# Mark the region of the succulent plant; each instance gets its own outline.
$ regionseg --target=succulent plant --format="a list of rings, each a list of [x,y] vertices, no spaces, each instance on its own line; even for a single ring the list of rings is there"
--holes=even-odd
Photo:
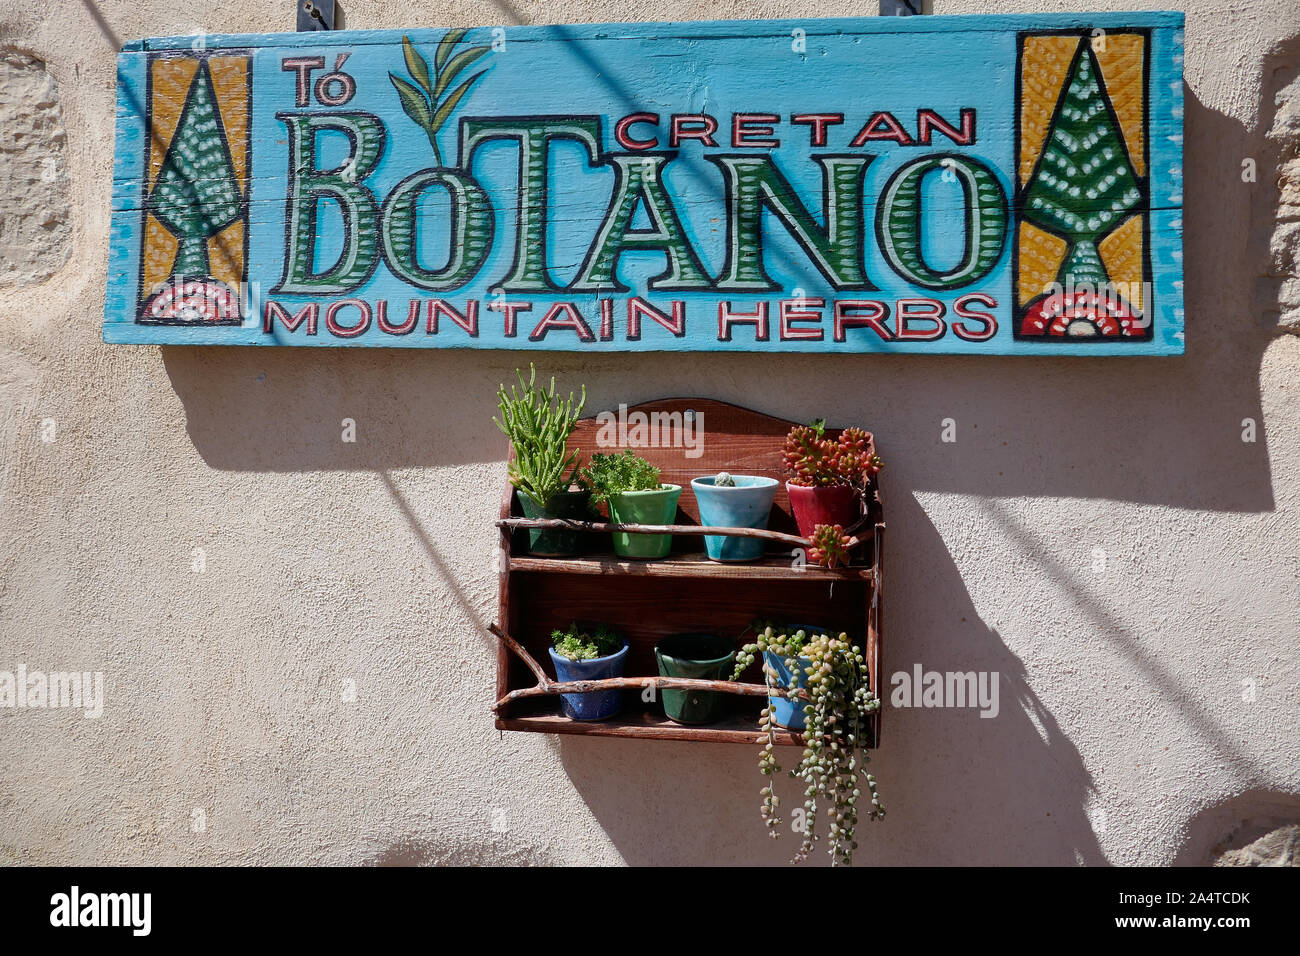
[[[872,435],[859,428],[850,426],[840,433],[834,458],[835,466],[840,478],[851,484],[874,476],[882,469],[883,463],[879,457],[873,454]]]
[[[833,865],[852,863],[861,805],[869,819],[882,819],[885,814],[874,776],[864,770],[869,758],[865,745],[869,719],[881,706],[871,687],[865,655],[846,635],[813,634],[766,624],[758,634],[757,640],[739,650],[733,681],[763,651],[782,657],[789,672],[806,675],[808,700],[803,709],[806,723],[801,760],[788,776],[805,783],[803,839],[791,862],[804,862],[820,838],[817,829],[818,814],[826,809],[828,848]],[[776,757],[776,727],[769,708],[764,708],[759,722],[763,735],[758,768],[765,777],[774,778],[781,770]],[[772,779],[761,789],[761,816],[772,838],[778,838],[783,822],[779,814],[780,801]],[[764,674],[770,688],[774,674],[765,664]]]
[[[557,494],[566,491],[578,476],[578,450],[566,454],[567,442],[586,402],[585,385],[576,404],[572,393],[562,402],[555,390],[555,381],[552,376],[547,392],[536,385],[536,370],[530,363],[530,378],[525,381],[520,370],[516,369],[519,385],[507,391],[503,383],[498,389],[498,400],[501,417],[493,419],[512,444],[516,455],[508,467],[509,479],[517,489],[528,494],[543,507]]]
[[[622,636],[607,625],[599,624],[584,628],[573,622],[568,630],[557,629],[552,632],[552,642],[557,654],[573,660],[589,660],[614,654],[623,646],[624,640]]]
[[[803,486],[850,485],[864,490],[866,483],[884,467],[881,459],[872,453],[873,441],[871,434],[859,428],[853,427],[844,429],[836,440],[825,436],[825,421],[817,420],[808,425],[795,425],[787,435],[783,455],[783,459],[791,484]]]
[[[787,435],[783,455],[784,462],[791,484],[808,486],[832,484],[838,472],[830,465],[829,460],[834,450],[834,443],[824,437],[824,422],[817,421],[809,425],[794,426]]]
[[[816,526],[810,540],[811,544],[807,551],[807,558],[814,563],[829,568],[834,568],[840,565],[849,563],[849,537],[840,525],[822,525]]]
[[[627,449],[619,453],[597,453],[592,456],[587,466],[580,473],[582,483],[591,490],[593,503],[608,500],[609,496],[623,492],[659,489],[661,485],[659,468]]]
[[[734,477],[727,472],[723,471],[718,473],[715,478],[713,483],[715,487],[735,487],[736,483]]]

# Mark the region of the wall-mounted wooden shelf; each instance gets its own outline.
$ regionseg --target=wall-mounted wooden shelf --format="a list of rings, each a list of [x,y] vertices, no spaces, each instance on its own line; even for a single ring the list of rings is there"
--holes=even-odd
[[[585,533],[586,552],[572,558],[540,558],[526,554],[527,530],[502,525],[498,624],[554,679],[548,651],[551,631],[574,622],[605,622],[622,632],[630,643],[624,676],[646,677],[658,674],[653,648],[661,638],[675,633],[710,632],[731,639],[738,647],[751,637],[743,633],[757,617],[846,631],[867,655],[873,690],[880,694],[880,568],[883,516],[877,493],[851,566],[830,570],[796,562],[788,543],[774,543],[762,559],[749,563],[717,563],[706,558],[699,535],[675,534],[672,553],[660,561],[637,561],[613,556],[607,534]],[[781,449],[792,422],[708,399],[667,399],[635,406],[626,412],[681,417],[690,410],[702,424],[700,455],[688,458],[685,446],[633,447],[634,451],[660,468],[662,481],[683,486],[674,524],[699,526],[699,512],[690,485],[690,479],[723,471],[773,477],[781,481],[769,525],[772,530],[797,535],[783,483]],[[725,719],[707,726],[683,726],[665,718],[660,702],[645,703],[639,690],[627,690],[621,714],[602,722],[578,722],[561,715],[558,697],[542,696],[511,700],[498,713],[495,726],[503,730],[598,736],[754,744],[760,736],[757,721],[765,696],[733,696]],[[503,642],[498,646],[497,698],[536,684],[536,676]],[[613,451],[598,444],[595,418],[581,419],[568,442],[586,461],[594,451]],[[501,523],[523,518],[509,483],[502,498]],[[740,681],[763,684],[758,663],[741,675]],[[871,746],[879,745],[880,713],[873,716]],[[780,733],[779,744],[801,744],[799,734]]]

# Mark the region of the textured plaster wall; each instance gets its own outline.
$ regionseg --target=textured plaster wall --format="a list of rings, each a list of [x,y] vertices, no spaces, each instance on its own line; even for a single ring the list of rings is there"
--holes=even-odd
[[[490,426],[494,388],[520,360],[508,353],[106,347],[99,342],[109,220],[115,40],[196,31],[278,31],[291,27],[286,4],[235,0],[208,8],[164,2],[0,0],[2,130],[45,131],[67,211],[46,251],[5,251],[0,276],[0,668],[103,670],[106,696],[102,720],[63,710],[0,710],[0,863],[490,862],[779,863],[794,847],[765,838],[757,813],[758,778],[752,748],[496,734],[489,720],[494,650],[483,629],[496,607],[492,520],[504,475],[504,444]],[[890,817],[862,833],[861,860],[894,863],[1196,863],[1247,821],[1300,819],[1300,547],[1300,338],[1277,332],[1283,260],[1271,260],[1277,193],[1279,92],[1294,87],[1300,12],[1292,0],[1189,5],[1186,72],[1186,357],[1163,360],[898,357],[546,357],[563,383],[587,382],[593,409],[664,395],[705,394],[802,420],[818,415],[874,428],[888,462],[887,669],[998,670],[1002,711],[889,710],[876,766]],[[867,14],[875,3],[655,2],[518,3],[518,17],[533,22]],[[405,4],[344,0],[352,27],[509,23],[509,7],[488,2]],[[0,204],[4,218],[59,209],[57,194],[9,177]],[[939,2],[936,13],[1154,6],[1162,4]],[[52,87],[37,75],[14,93],[12,63],[46,63]],[[941,419],[956,419],[958,442],[940,442]],[[339,441],[343,417],[357,421],[357,443]],[[1242,182],[1242,159],[1254,157],[1258,181]],[[1243,419],[1256,421],[1257,441],[1242,442]]]

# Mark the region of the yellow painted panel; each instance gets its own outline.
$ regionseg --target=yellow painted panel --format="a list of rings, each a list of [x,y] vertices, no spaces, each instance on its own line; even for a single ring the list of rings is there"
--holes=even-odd
[[[225,134],[236,177],[242,192],[246,193],[247,174],[246,169],[249,104],[248,99],[248,60],[243,57],[214,57],[209,60],[209,67]]]
[[[1040,156],[1047,132],[1080,39],[1077,35],[1062,36],[1030,36],[1024,38],[1020,66],[1021,99],[1020,120],[1021,133],[1019,175],[1021,186],[1027,182]]]
[[[1143,215],[1136,215],[1129,218],[1099,243],[1098,249],[1111,281],[1130,304],[1140,312],[1143,308]]]
[[[174,236],[152,215],[146,215],[145,239],[142,250],[143,264],[143,280],[139,295],[142,301],[148,298],[162,282],[166,280],[170,274],[178,248],[178,243]]]
[[[241,218],[208,239],[209,267],[212,276],[228,285],[233,290],[238,291],[243,278],[244,250],[244,222]]]
[[[1022,222],[1019,227],[1018,238],[1019,273],[1018,278],[1018,303],[1022,306],[1043,293],[1047,287],[1056,281],[1067,250],[1067,243],[1062,239],[1038,228],[1027,222]]]
[[[1145,36],[1121,33],[1095,37],[1092,45],[1102,73],[1106,91],[1112,103],[1128,149],[1133,167],[1139,176],[1146,175],[1144,156],[1145,144],[1144,92],[1145,88],[1144,66]]]
[[[152,87],[150,107],[150,139],[148,188],[152,191],[169,145],[177,127],[187,95],[198,67],[199,60],[186,57],[166,57],[155,59],[150,63]]]

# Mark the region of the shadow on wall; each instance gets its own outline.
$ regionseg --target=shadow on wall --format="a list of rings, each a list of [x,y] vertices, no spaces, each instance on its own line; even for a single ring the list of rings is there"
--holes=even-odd
[[[1203,107],[1189,90],[1186,94],[1185,228],[1187,355],[1168,358],[1085,358],[1044,357],[782,356],[780,381],[807,383],[792,400],[773,397],[771,358],[755,355],[655,355],[530,354],[567,389],[585,379],[591,396],[587,411],[676,394],[704,395],[798,420],[824,414],[835,425],[861,420],[881,433],[892,480],[910,489],[999,497],[1044,495],[1114,500],[1228,512],[1269,512],[1274,505],[1259,391],[1259,362],[1272,336],[1253,315],[1254,278],[1264,268],[1245,259],[1252,242],[1249,217],[1234,210],[1273,206],[1270,183],[1241,183],[1242,154],[1267,155],[1263,132],[1248,135],[1239,122]],[[519,354],[353,349],[163,347],[163,363],[186,412],[188,432],[206,463],[221,470],[294,472],[327,469],[385,469],[502,460],[506,445],[491,423],[495,386],[526,360]],[[366,441],[344,446],[338,437],[345,417],[365,426]],[[943,420],[953,419],[959,437],[956,445],[939,446]],[[1249,419],[1257,441],[1241,440]],[[645,390],[631,394],[628,380]]]
[[[884,822],[859,824],[856,862],[860,865],[1065,865],[1106,863],[1086,814],[1093,784],[1078,752],[1030,688],[1022,663],[978,617],[966,588],[939,535],[914,498],[890,499],[890,542],[906,541],[919,562],[917,575],[892,575],[888,597],[891,621],[884,635],[887,661],[891,640],[905,633],[906,660],[933,664],[960,661],[962,669],[1000,673],[997,717],[985,719],[974,709],[903,709],[885,705],[882,749],[873,752],[870,770],[877,775],[887,813]],[[780,840],[769,840],[759,814],[758,746],[687,744],[563,736],[556,744],[569,776],[625,860],[633,865],[782,863],[790,858],[800,839],[790,830],[791,810],[802,805],[801,788],[783,772],[777,783],[785,824]],[[796,747],[780,751],[784,771],[799,758]],[[829,862],[821,844],[809,862]]]

